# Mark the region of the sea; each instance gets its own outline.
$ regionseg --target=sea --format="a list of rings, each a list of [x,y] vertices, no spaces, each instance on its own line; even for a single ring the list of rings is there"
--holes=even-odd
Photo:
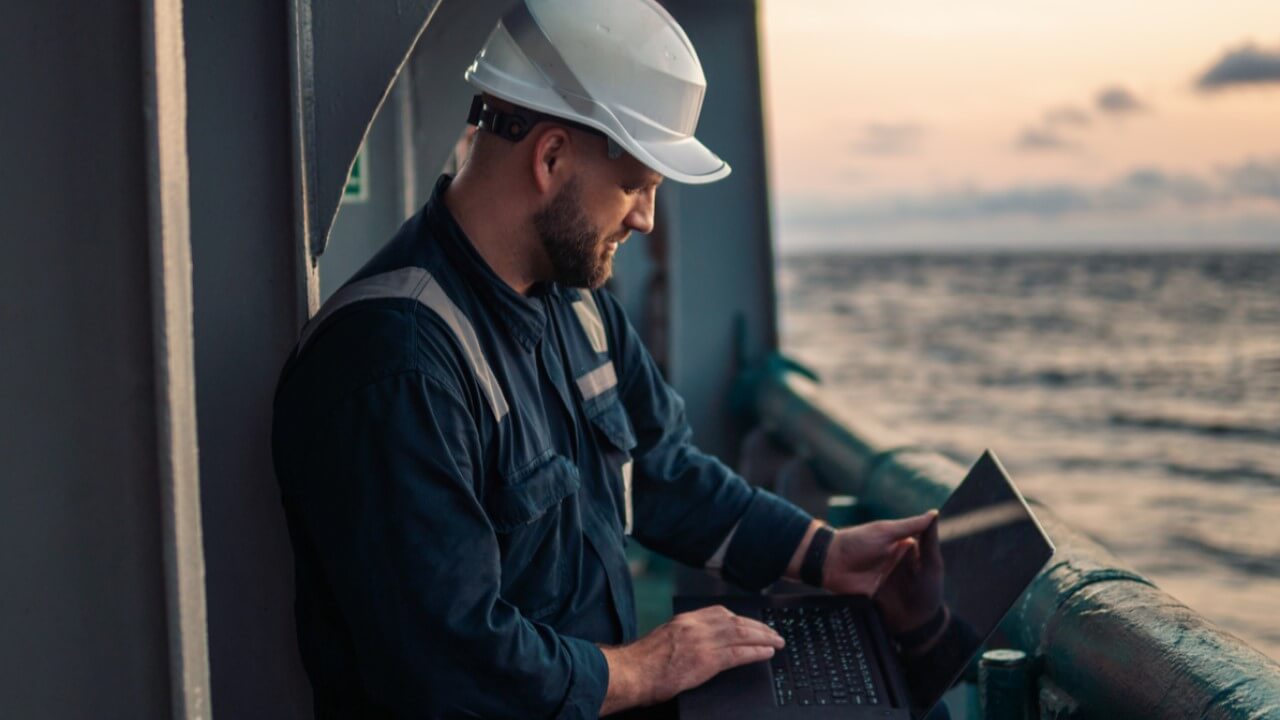
[[[1024,492],[1046,503],[1063,519],[1091,536],[1169,593],[1272,658],[1280,660],[1280,253],[1183,252],[1134,254],[790,254],[778,264],[783,351],[818,373],[836,413],[874,417],[967,466],[986,448],[994,449]]]

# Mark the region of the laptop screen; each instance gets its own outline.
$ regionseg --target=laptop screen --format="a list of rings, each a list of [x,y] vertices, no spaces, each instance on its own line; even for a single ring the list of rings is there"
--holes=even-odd
[[[955,652],[941,653],[936,667],[912,674],[910,685],[913,713],[918,716],[929,710],[954,683],[998,624],[1053,554],[1053,546],[994,455],[987,450],[941,508],[937,523],[943,567],[942,594],[952,614],[952,623],[961,623],[949,632],[949,640],[960,645]]]

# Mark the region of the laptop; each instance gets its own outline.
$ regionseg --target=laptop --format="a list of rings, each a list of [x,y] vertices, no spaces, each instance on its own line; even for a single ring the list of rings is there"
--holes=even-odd
[[[863,718],[919,720],[925,717],[954,683],[1054,552],[1052,543],[993,453],[987,450],[941,508],[937,522],[944,569],[943,596],[952,614],[953,640],[960,646],[911,685],[871,597],[824,595],[677,596],[674,601],[676,613],[716,604],[771,625],[784,637],[787,645],[769,660],[728,670],[701,686],[681,694],[677,701],[681,720],[720,718]]]

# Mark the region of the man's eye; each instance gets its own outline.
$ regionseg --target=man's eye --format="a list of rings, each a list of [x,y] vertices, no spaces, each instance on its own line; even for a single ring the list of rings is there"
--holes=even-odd
[[[635,194],[639,192],[642,188],[639,186],[633,186],[623,185],[621,187],[624,192],[629,195]]]

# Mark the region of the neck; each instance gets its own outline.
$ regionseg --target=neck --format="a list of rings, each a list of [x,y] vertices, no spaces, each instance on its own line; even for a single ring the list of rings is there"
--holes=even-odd
[[[519,294],[526,295],[540,278],[541,249],[523,202],[491,175],[469,174],[465,167],[449,186],[444,197],[444,203],[477,251],[494,272]]]

